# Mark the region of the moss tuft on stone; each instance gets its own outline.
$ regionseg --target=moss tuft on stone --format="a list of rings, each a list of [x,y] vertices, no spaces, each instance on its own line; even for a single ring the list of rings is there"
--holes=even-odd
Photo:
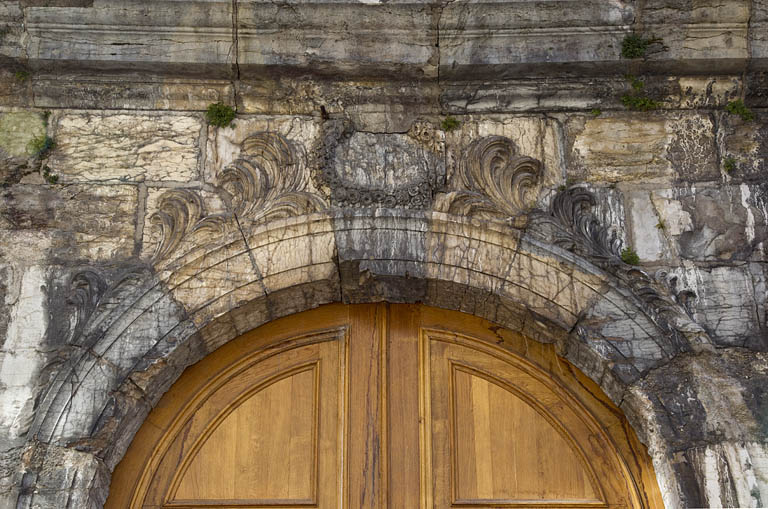
[[[236,114],[233,108],[221,102],[210,104],[208,107],[205,116],[209,124],[218,127],[229,127],[234,119]]]
[[[734,101],[730,101],[725,108],[727,112],[733,115],[738,115],[746,122],[754,120],[754,114],[744,103],[741,99],[739,99]]]
[[[441,126],[444,131],[449,132],[459,128],[462,123],[453,116],[448,116],[442,121]]]
[[[631,265],[639,265],[640,261],[639,257],[633,248],[628,247],[621,250],[621,258],[624,263]]]

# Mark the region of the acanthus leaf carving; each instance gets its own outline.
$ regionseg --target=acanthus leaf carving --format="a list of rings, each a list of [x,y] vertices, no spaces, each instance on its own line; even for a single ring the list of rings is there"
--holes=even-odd
[[[107,290],[108,286],[104,278],[97,271],[86,269],[72,275],[69,282],[69,295],[67,299],[68,304],[72,305],[75,309],[74,325],[71,327],[68,342],[75,340],[81,336],[85,327],[98,305],[102,297]]]
[[[210,232],[221,233],[225,228],[225,217],[219,214],[211,215],[206,215],[202,198],[196,191],[185,189],[174,189],[163,194],[160,199],[157,210],[150,218],[150,224],[159,231],[159,241],[155,249],[152,260],[157,261],[164,259],[171,253],[176,250],[186,235],[192,232],[203,230]]]
[[[574,186],[558,192],[551,202],[549,212],[537,216],[554,227],[553,243],[588,260],[612,274],[638,299],[646,313],[661,329],[668,333],[678,349],[712,349],[712,342],[705,330],[693,320],[689,302],[696,294],[690,290],[676,290],[676,280],[668,279],[666,271],[657,271],[655,278],[639,268],[625,263],[621,258],[622,240],[614,229],[603,225],[593,212],[596,202],[594,194],[586,188]]]
[[[435,210],[465,216],[476,216],[484,219],[499,218],[507,220],[523,214],[533,207],[542,171],[542,165],[537,159],[517,155],[517,150],[511,139],[501,136],[489,136],[473,142],[464,152],[459,162],[454,185],[457,189],[438,196],[435,203]]]
[[[596,203],[594,194],[581,187],[573,187],[565,192],[560,192],[553,198],[550,208],[551,217],[556,220],[558,225],[566,228],[557,228],[553,242],[558,246],[582,256],[588,257],[597,265],[604,268],[621,263],[621,254],[622,240],[614,229],[604,227],[592,211]]]
[[[159,240],[152,258],[156,262],[166,258],[177,249],[186,236],[195,232],[204,231],[208,234],[222,235],[234,227],[231,218],[236,217],[240,224],[247,219],[252,224],[323,210],[327,207],[324,200],[308,190],[309,174],[300,150],[281,134],[260,131],[242,141],[240,157],[217,174],[216,183],[227,201],[228,211],[224,213],[207,213],[200,191],[189,189],[176,189],[168,191],[161,196],[157,209],[150,219],[150,223],[158,233]]]
[[[231,200],[232,212],[240,218],[247,218],[254,222],[260,222],[324,210],[327,205],[318,195],[308,191],[309,173],[300,150],[283,136],[277,133],[263,132],[251,136],[244,140],[240,157],[217,176],[217,184],[228,193]]]

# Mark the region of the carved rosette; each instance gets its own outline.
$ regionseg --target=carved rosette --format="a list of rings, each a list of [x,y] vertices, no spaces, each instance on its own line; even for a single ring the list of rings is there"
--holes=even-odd
[[[236,228],[269,221],[323,210],[328,206],[323,199],[308,189],[309,174],[302,151],[281,134],[266,132],[260,132],[245,139],[238,159],[217,174],[216,183],[222,197],[227,204],[227,212],[214,214],[207,212],[203,198],[197,190],[177,189],[166,192],[160,199],[157,210],[150,218],[150,223],[156,232],[158,240],[152,260],[156,262],[165,259],[178,248],[184,238],[197,232],[204,232],[208,239],[213,235],[223,235]]]
[[[543,165],[537,160],[529,157],[519,156],[512,140],[502,136],[489,136],[473,142],[462,154],[453,183],[455,190],[439,195],[435,203],[435,210],[458,215],[479,217],[485,219],[499,219],[508,220],[526,213],[535,205]]]

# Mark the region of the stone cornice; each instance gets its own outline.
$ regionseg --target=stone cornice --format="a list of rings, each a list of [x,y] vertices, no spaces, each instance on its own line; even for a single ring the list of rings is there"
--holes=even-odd
[[[626,72],[627,61],[619,57],[622,39],[631,31],[663,38],[668,50],[632,63],[652,72],[728,74],[764,69],[768,60],[768,37],[764,36],[767,13],[757,5],[752,12],[744,0],[729,0],[726,4],[690,9],[672,0],[660,7],[615,1],[440,2],[404,1],[393,2],[321,1],[272,2],[215,0],[207,2],[96,0],[87,8],[82,1],[55,2],[59,7],[34,6],[51,2],[2,1],[0,26],[6,26],[0,53],[38,71],[88,69],[94,72],[129,70],[211,78],[257,78],[265,73],[308,73],[345,78],[374,77],[446,80],[518,78],[524,75],[559,76],[573,72],[601,75]]]

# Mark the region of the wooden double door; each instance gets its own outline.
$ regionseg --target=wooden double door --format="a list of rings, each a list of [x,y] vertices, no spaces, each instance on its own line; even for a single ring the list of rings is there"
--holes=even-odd
[[[591,507],[630,508],[662,507],[650,462],[617,408],[585,377],[555,354],[552,348],[470,316],[421,306],[380,304],[352,306],[332,305],[276,321],[230,342],[185,372],[146,420],[114,475],[107,507],[156,508],[403,508]]]

